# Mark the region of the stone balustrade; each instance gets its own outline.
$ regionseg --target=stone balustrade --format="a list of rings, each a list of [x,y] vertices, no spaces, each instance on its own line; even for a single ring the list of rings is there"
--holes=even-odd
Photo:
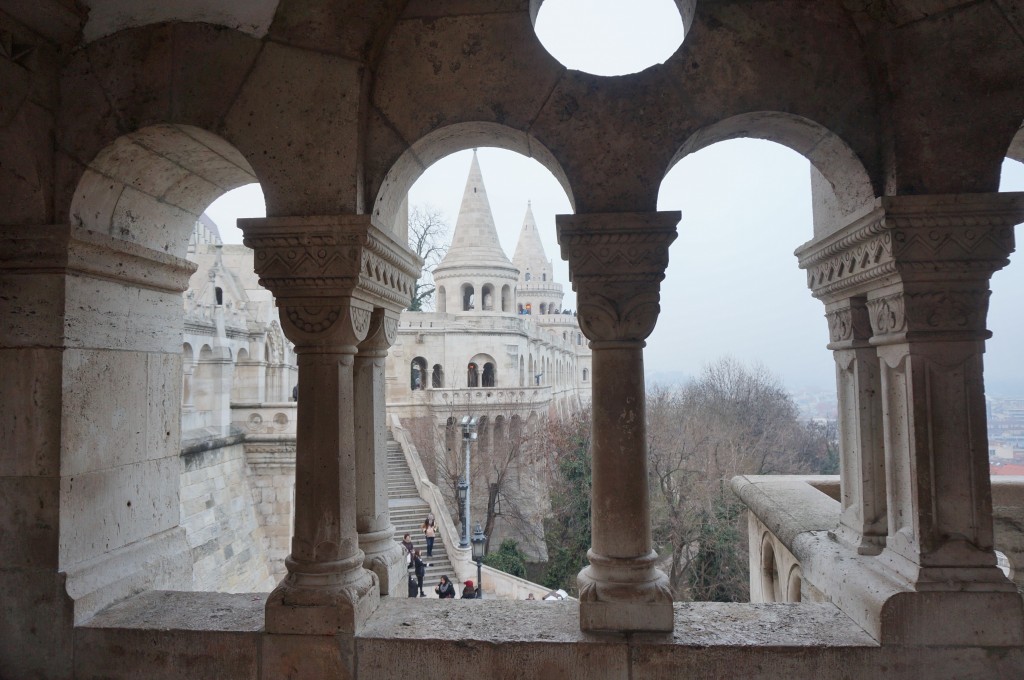
[[[835,602],[875,637],[885,635],[884,626],[872,622],[874,608],[885,609],[901,590],[896,583],[870,556],[847,551],[835,540],[840,521],[840,476],[742,476],[734,478],[731,486],[748,507],[748,534],[750,581],[750,602],[755,603],[786,602]],[[992,496],[994,515],[995,549],[1004,554],[1009,564],[1009,576],[1024,594],[1024,540],[1019,529],[1024,515],[1024,475],[992,478]]]

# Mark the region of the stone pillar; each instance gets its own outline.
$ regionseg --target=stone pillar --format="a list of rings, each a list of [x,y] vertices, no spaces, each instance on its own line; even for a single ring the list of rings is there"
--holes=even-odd
[[[985,326],[991,274],[1006,265],[1013,246],[1013,226],[1024,218],[1024,194],[973,194],[969,195],[888,197],[877,200],[875,210],[835,233],[797,250],[814,295],[829,303],[830,320],[841,329],[843,315],[850,319],[850,329],[832,335],[840,370],[839,385],[844,446],[842,530],[862,552],[879,552],[876,563],[901,590],[881,611],[882,623],[895,631],[914,630],[918,639],[957,641],[969,638],[997,645],[1021,639],[1021,599],[997,567],[993,549],[993,528],[982,356],[989,333]],[[876,349],[877,362],[864,345],[866,320],[871,326],[870,345]],[[879,461],[879,442],[885,458]]]
[[[986,328],[990,275],[1007,264],[1013,248],[1013,226],[1024,217],[1024,195],[980,195],[972,196],[903,197],[885,202],[885,218],[892,231],[892,253],[900,278],[869,293],[867,301],[874,338],[880,359],[889,514],[887,543],[882,557],[920,590],[960,590],[967,583],[984,590],[1014,590],[996,566],[993,550],[993,525],[983,373],[984,341],[992,335]]]
[[[841,540],[862,554],[877,554],[884,547],[887,528],[884,444],[882,438],[882,402],[878,359],[875,349],[870,344],[871,330],[865,298],[842,298],[828,305],[826,315],[829,322],[830,338],[836,366],[836,383],[838,400],[841,495],[842,514],[838,533]]]
[[[406,566],[401,548],[394,540],[395,528],[390,521],[387,484],[387,429],[385,419],[385,362],[388,349],[397,337],[398,312],[377,308],[371,317],[370,328],[366,338],[360,345],[355,362],[355,381],[356,463],[359,479],[357,491],[357,524],[359,544],[365,555],[363,566],[378,575],[381,596],[396,595],[405,585]]]
[[[374,418],[383,418],[383,403],[356,387],[354,367],[359,346],[369,335],[375,307],[399,308],[410,299],[419,261],[392,237],[371,226],[369,216],[330,216],[322,217],[280,217],[239,220],[247,245],[255,250],[255,267],[262,285],[275,294],[285,335],[295,344],[299,370],[298,425],[296,451],[295,525],[291,553],[285,562],[289,574],[268,599],[266,610],[267,633],[325,635],[354,634],[379,603],[380,589],[377,574],[366,569],[357,528],[359,487],[386,484],[385,480],[364,473],[357,460],[356,427],[357,402],[371,400]]]
[[[556,220],[562,257],[569,262],[570,275],[577,298],[579,323],[593,350],[592,517],[592,546],[588,554],[590,564],[579,575],[581,629],[586,630],[632,631],[670,631],[674,628],[672,598],[667,577],[655,567],[657,556],[652,547],[648,483],[643,349],[646,337],[653,331],[659,312],[660,283],[668,262],[668,248],[676,235],[679,212],[625,214],[558,215]]]

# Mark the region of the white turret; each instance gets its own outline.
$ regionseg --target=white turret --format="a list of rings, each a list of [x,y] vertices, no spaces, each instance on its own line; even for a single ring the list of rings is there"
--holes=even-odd
[[[475,149],[451,245],[445,257],[432,273],[437,289],[437,311],[451,313],[477,312],[481,313],[516,314],[515,289],[520,274],[509,260],[500,245]]]
[[[517,312],[521,314],[537,315],[556,314],[561,312],[563,293],[562,285],[553,281],[553,266],[551,261],[547,259],[538,231],[531,207],[528,202],[527,208],[513,260],[513,264],[520,272],[517,296],[518,302]]]

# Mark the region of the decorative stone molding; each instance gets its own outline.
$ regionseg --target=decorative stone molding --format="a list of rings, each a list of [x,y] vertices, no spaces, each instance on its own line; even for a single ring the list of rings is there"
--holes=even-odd
[[[990,274],[1006,265],[1014,246],[1013,227],[1024,218],[1024,194],[996,194],[886,197],[878,199],[874,210],[824,239],[809,242],[796,251],[800,266],[807,271],[808,285],[815,297],[828,301],[856,295],[900,281],[934,279],[938,273],[943,279],[968,280],[986,279]]]
[[[341,216],[257,218],[238,220],[245,235],[244,243],[255,251],[255,268],[260,277],[260,283],[274,293],[286,305],[291,306],[291,300],[336,296],[355,296],[374,305],[399,311],[407,306],[423,262],[389,234],[372,225],[368,215],[345,215]],[[326,318],[330,311],[320,311]],[[310,323],[323,323],[322,318]]]
[[[0,269],[9,272],[78,274],[132,285],[161,292],[179,294],[187,289],[189,280],[197,267],[195,263],[134,243],[93,231],[73,228],[66,224],[32,227],[0,227]]]

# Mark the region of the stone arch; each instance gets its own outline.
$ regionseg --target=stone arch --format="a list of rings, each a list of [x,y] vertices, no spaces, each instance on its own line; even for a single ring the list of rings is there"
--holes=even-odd
[[[493,357],[488,354],[480,353],[472,357],[470,365],[476,365],[478,369],[480,381],[478,386],[485,387],[495,387],[497,384],[497,363]],[[469,385],[473,387],[478,385]]]
[[[183,409],[190,409],[192,406],[192,383],[195,366],[195,359],[193,349],[189,342],[183,343],[182,358],[182,391],[181,404]]]
[[[399,218],[401,206],[411,187],[423,172],[435,162],[455,152],[478,147],[496,147],[512,151],[536,160],[552,174],[563,188],[575,212],[575,199],[566,173],[551,151],[530,134],[498,123],[478,121],[452,124],[432,131],[411,144],[391,165],[376,193],[373,212],[376,223],[391,228],[405,238]]]
[[[762,594],[762,602],[779,602],[780,590],[779,570],[771,535],[766,532],[762,538],[759,563],[760,567],[760,579]]]
[[[184,257],[193,226],[205,209],[219,196],[234,188],[259,181],[250,164],[235,147],[219,136],[196,127],[185,125],[157,124],[121,136],[98,153],[83,172],[70,202],[69,219],[73,228],[88,229],[179,257]]]
[[[410,389],[414,391],[426,389],[427,377],[427,368],[428,364],[425,358],[417,356],[410,363]]]
[[[435,364],[432,369],[431,378],[431,388],[444,388],[444,373],[442,365],[438,364]]]
[[[440,313],[446,313],[447,303],[446,294],[446,290],[444,286],[439,286],[437,290],[436,299],[436,311]]]
[[[757,111],[735,115],[699,129],[689,136],[669,162],[666,173],[684,157],[718,142],[740,138],[762,139],[783,145],[804,156],[812,164],[812,187],[815,198],[815,236],[821,236],[831,232],[852,216],[872,209],[876,193],[870,176],[860,158],[844,140],[827,128],[807,118],[790,113],[771,111]]]
[[[512,290],[510,285],[506,284],[501,288],[501,312],[510,312],[512,309]]]
[[[1024,163],[1024,124],[1022,124],[1011,140],[1005,155],[1006,157],[1019,162]]]
[[[494,311],[495,295],[495,289],[493,284],[489,283],[485,283],[481,288],[481,293],[480,308],[484,311]]]
[[[796,564],[791,567],[787,578],[786,595],[785,601],[789,603],[799,603],[802,599],[801,593],[802,589],[802,571],[799,565]]]
[[[524,359],[521,355],[519,358],[519,387],[525,387],[525,364]]]
[[[461,287],[461,307],[462,311],[469,311],[474,309],[475,305],[475,287],[470,283],[464,283]]]

